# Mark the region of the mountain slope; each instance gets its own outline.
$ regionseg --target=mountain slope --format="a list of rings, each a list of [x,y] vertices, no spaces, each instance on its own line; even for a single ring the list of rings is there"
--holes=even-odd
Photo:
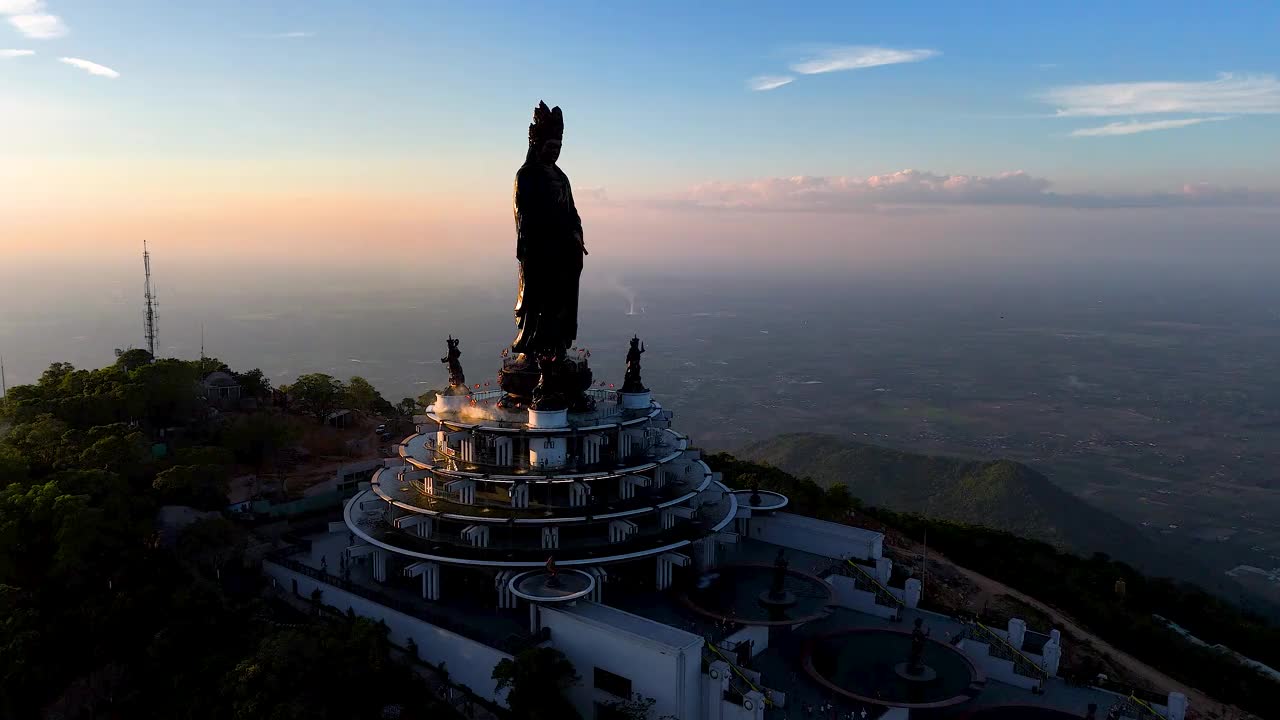
[[[799,476],[808,476],[823,487],[841,483],[866,504],[1003,530],[1086,553],[1102,551],[1152,569],[1167,570],[1170,559],[1134,527],[1059,488],[1040,473],[1020,463],[1004,460],[984,462],[909,453],[850,441],[829,435],[801,433],[783,435],[748,445],[734,453],[741,458],[767,463]]]

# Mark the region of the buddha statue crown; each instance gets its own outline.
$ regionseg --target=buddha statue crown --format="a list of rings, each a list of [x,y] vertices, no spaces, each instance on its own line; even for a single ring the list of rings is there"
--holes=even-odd
[[[529,127],[529,140],[530,146],[536,146],[548,140],[562,140],[564,128],[562,110],[558,107],[550,108],[541,100],[534,111],[533,122]]]

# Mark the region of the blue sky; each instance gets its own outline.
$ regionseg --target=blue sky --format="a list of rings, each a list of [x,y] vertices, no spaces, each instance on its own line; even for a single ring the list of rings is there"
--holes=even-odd
[[[611,199],[645,198],[726,207],[804,209],[815,195],[809,182],[799,191],[781,178],[822,179],[817,209],[862,207],[867,194],[881,200],[884,183],[868,186],[865,177],[892,178],[894,203],[1056,205],[1171,204],[1273,204],[1280,185],[1280,8],[1275,3],[1087,2],[888,3],[602,2],[232,2],[0,0],[0,106],[0,136],[5,138],[0,175],[30,205],[118,207],[128,194],[188,191],[278,194],[287,189],[458,198],[500,198],[523,153],[525,123],[539,98],[565,107],[565,165],[579,187],[603,189]],[[772,90],[751,90],[759,77],[790,79]],[[1216,192],[1185,192],[1200,183]]]

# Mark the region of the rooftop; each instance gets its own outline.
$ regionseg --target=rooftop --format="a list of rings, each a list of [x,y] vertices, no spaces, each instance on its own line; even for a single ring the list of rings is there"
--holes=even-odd
[[[661,644],[673,649],[687,649],[693,647],[700,647],[704,641],[701,636],[607,605],[593,602],[583,601],[569,605],[559,606],[555,610],[605,625],[642,639]]]

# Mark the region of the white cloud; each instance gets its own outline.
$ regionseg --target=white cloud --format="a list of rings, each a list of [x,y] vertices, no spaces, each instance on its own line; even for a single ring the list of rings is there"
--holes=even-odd
[[[68,65],[79,68],[93,75],[105,77],[114,79],[120,77],[120,73],[108,67],[83,59],[67,57],[61,57],[60,61]]]
[[[35,52],[31,50],[20,49],[0,49],[0,58],[12,58],[35,55]]]
[[[887,65],[922,61],[941,54],[937,51],[929,49],[897,49],[873,46],[843,46],[824,50],[805,60],[794,63],[789,67],[792,71],[802,74],[814,74],[867,68]]]
[[[748,82],[748,88],[754,91],[766,91],[775,89],[784,86],[793,82],[794,78],[790,76],[780,75],[763,75],[751,78]]]
[[[316,33],[308,31],[289,31],[287,32],[249,35],[245,37],[256,39],[294,39],[314,37]]]
[[[0,0],[0,15],[6,15],[10,24],[27,37],[35,39],[51,39],[65,36],[69,30],[58,16],[47,13],[44,0]]]
[[[743,182],[713,182],[701,184],[667,199],[666,204],[699,209],[774,212],[891,212],[928,207],[961,206],[1023,206],[1092,209],[1119,208],[1217,206],[1280,206],[1280,193],[1214,186],[1205,184],[1187,185],[1175,193],[1062,194],[1050,191],[1051,181],[1016,170],[991,176],[951,175],[912,170],[904,170],[865,178],[804,176],[769,178]]]
[[[32,14],[37,13],[44,9],[45,4],[43,0],[0,0],[0,14],[6,15],[25,14]]]
[[[1069,134],[1074,137],[1090,137],[1128,135],[1152,131],[1181,128],[1208,122],[1215,122],[1230,119],[1224,115],[1214,117],[1188,118],[1142,122],[1138,121],[1118,122],[1109,123],[1103,126],[1078,129]]]
[[[1280,82],[1272,75],[1236,75],[1225,73],[1210,81],[1170,82],[1140,82],[1076,85],[1053,88],[1038,96],[1042,101],[1057,106],[1057,116],[1097,117],[1175,113],[1202,114],[1280,114]]]

